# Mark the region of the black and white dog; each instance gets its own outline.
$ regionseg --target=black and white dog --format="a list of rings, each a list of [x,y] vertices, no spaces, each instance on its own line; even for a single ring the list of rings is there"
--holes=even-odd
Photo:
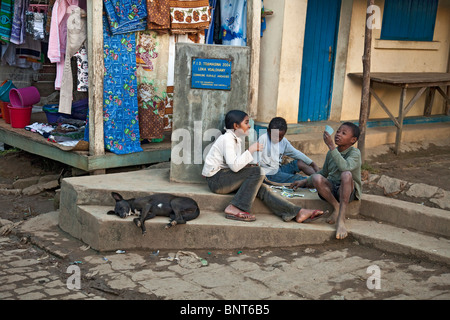
[[[200,210],[197,203],[193,199],[186,197],[181,197],[166,193],[156,194],[149,196],[125,200],[119,193],[111,192],[112,196],[116,202],[114,210],[108,211],[108,214],[115,214],[122,218],[125,218],[130,215],[135,213],[135,209],[140,212],[140,217],[133,220],[137,227],[141,228],[144,235],[146,231],[145,224],[145,220],[153,218],[156,216],[166,216],[170,218],[170,222],[166,226],[167,229],[178,224],[184,224],[188,221],[196,218],[200,215]]]

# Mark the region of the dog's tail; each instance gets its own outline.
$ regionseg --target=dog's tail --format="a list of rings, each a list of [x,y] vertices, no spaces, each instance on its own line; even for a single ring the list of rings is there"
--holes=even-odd
[[[197,206],[195,211],[186,213],[183,216],[185,221],[187,221],[195,219],[200,215],[200,210],[198,206]]]

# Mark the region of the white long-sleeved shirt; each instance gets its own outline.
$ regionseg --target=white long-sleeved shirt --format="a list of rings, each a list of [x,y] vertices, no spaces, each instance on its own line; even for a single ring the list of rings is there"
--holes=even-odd
[[[284,137],[280,142],[276,143],[272,143],[267,133],[264,133],[258,140],[259,143],[263,144],[264,148],[263,151],[259,152],[256,156],[258,164],[262,167],[266,175],[273,175],[277,173],[280,167],[281,162],[283,156],[288,156],[296,160],[301,160],[309,166],[313,161],[303,153],[292,146],[290,142]]]
[[[218,137],[207,154],[202,172],[202,176],[209,177],[214,176],[219,170],[228,168],[235,172],[237,172],[243,168],[253,160],[252,154],[247,150],[242,153],[242,140],[234,134],[234,130],[227,129],[225,133]]]

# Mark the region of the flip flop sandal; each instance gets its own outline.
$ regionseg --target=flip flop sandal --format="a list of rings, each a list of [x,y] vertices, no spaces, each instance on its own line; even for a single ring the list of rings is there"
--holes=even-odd
[[[228,219],[242,221],[250,222],[256,220],[256,217],[247,212],[240,212],[237,214],[226,214],[226,218]]]
[[[321,210],[314,210],[311,216],[312,217],[310,217],[304,221],[302,222],[311,222],[316,220],[323,216],[324,212]],[[328,212],[328,211],[329,210],[325,211]]]

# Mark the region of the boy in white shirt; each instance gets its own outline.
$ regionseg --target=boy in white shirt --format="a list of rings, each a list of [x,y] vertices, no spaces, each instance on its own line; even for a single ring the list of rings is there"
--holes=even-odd
[[[278,117],[274,117],[270,122],[266,133],[261,136],[257,141],[264,146],[263,151],[258,153],[258,163],[263,169],[269,181],[279,183],[291,183],[295,181],[306,179],[307,178],[296,173],[303,172],[308,176],[319,171],[318,166],[307,156],[292,146],[290,142],[284,137],[287,131],[287,124],[284,118]],[[281,166],[282,156],[288,156],[294,159],[294,160],[287,164]]]

